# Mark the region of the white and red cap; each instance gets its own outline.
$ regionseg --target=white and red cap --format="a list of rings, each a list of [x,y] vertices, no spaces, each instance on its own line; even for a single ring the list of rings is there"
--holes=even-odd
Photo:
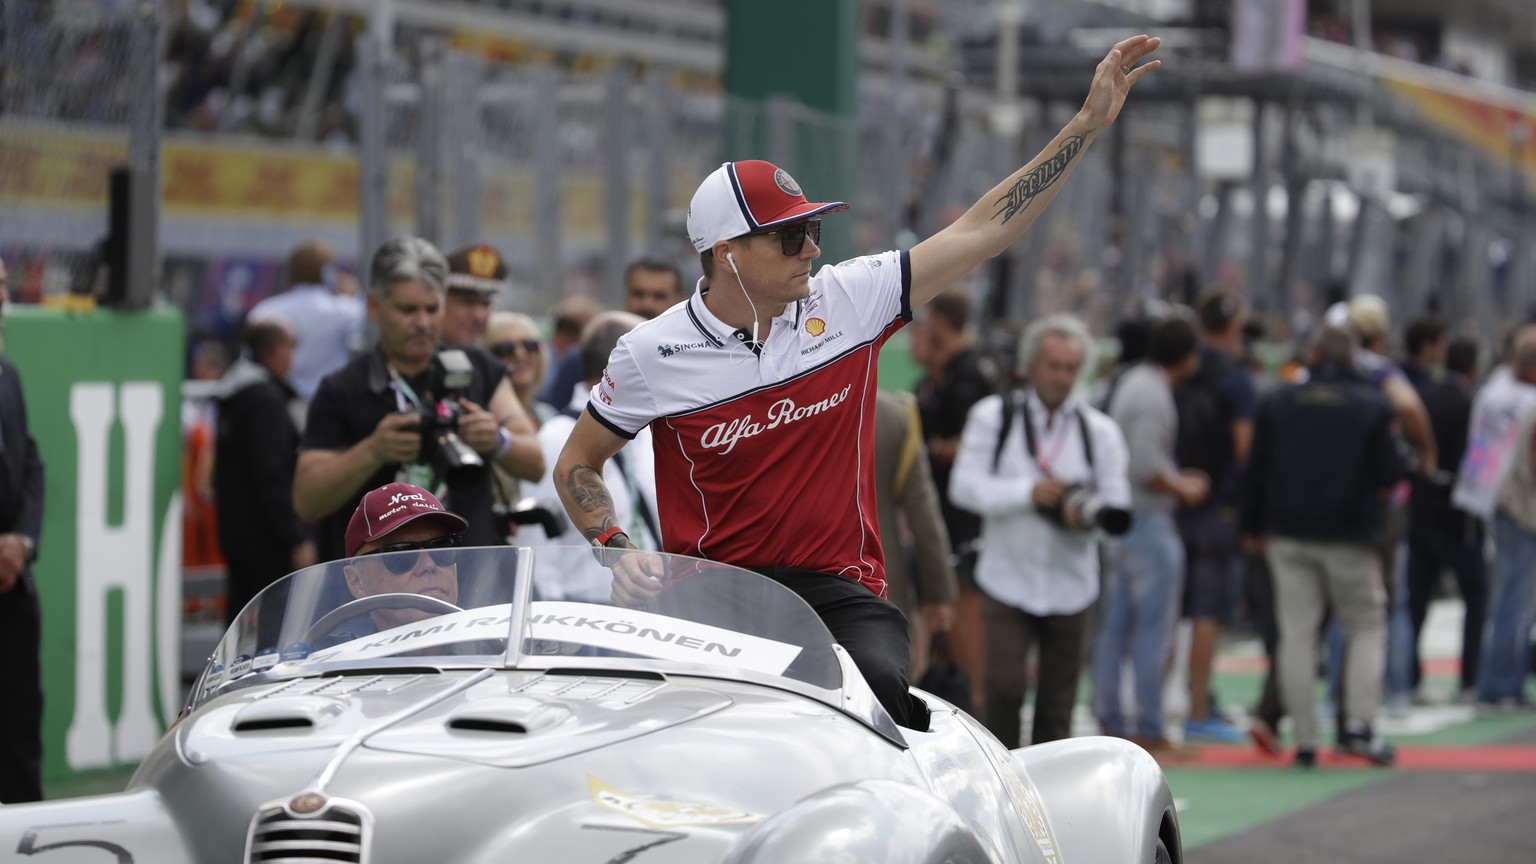
[[[421,518],[431,518],[437,521],[449,535],[462,535],[468,528],[468,522],[458,515],[446,510],[432,493],[415,485],[394,481],[365,494],[350,519],[344,537],[345,554],[349,557],[357,554],[357,550],[366,543],[377,540],[407,524]]]
[[[690,203],[687,224],[690,239],[698,252],[708,251],[717,242],[823,214],[848,210],[850,205],[845,202],[809,202],[795,180],[784,170],[767,161],[746,160],[725,163],[701,182]]]

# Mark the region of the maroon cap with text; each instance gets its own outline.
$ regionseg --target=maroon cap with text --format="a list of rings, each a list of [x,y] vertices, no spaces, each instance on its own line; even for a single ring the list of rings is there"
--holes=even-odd
[[[407,524],[421,518],[431,518],[437,520],[449,535],[461,535],[468,529],[468,522],[463,518],[446,510],[432,493],[418,486],[401,482],[394,482],[370,491],[364,495],[349,521],[345,534],[345,554],[350,557],[364,544],[377,540]]]

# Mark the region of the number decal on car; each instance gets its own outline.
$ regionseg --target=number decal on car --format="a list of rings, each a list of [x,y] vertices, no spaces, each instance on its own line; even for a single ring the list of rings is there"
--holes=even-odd
[[[117,864],[134,864],[134,857],[128,850],[117,844],[102,840],[86,839],[69,840],[41,845],[36,844],[39,831],[54,828],[75,828],[82,827],[92,823],[76,823],[65,825],[45,825],[28,828],[23,834],[16,849],[16,854],[30,856],[76,847],[97,848],[115,855]]]
[[[685,833],[642,828],[596,825],[583,825],[586,829],[597,830],[616,831],[654,835],[659,838],[628,849],[609,859],[603,864],[627,864],[644,852],[687,837]]]

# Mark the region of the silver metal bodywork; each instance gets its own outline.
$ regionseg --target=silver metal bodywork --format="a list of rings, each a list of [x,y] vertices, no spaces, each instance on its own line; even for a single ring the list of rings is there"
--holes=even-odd
[[[1177,818],[1162,771],[1143,750],[1118,739],[1083,738],[1009,751],[970,717],[920,690],[933,712],[926,733],[894,726],[830,635],[805,636],[789,669],[745,668],[731,661],[689,662],[575,644],[548,628],[567,624],[621,631],[633,620],[654,637],[661,619],[632,619],[610,606],[602,616],[551,620],[549,604],[532,599],[530,570],[557,557],[503,549],[460,551],[486,556],[483,568],[508,575],[507,603],[426,620],[446,629],[481,610],[512,610],[494,623],[509,635],[503,654],[424,654],[418,623],[408,656],[345,658],[346,649],[393,639],[388,629],[248,672],[237,622],[200,682],[185,716],[144,760],[123,794],[0,808],[0,862],[243,862],[250,861],[465,862],[975,862],[1154,862],[1160,837],[1179,862]],[[729,584],[709,600],[747,599],[768,614],[711,618],[672,609],[676,644],[730,633],[769,646],[820,621],[793,595],[758,575],[671,557],[672,572],[690,568],[693,592]],[[285,634],[316,620],[324,610],[296,585],[286,601]],[[815,651],[828,662],[807,675],[797,665]],[[751,621],[773,623],[753,635]]]

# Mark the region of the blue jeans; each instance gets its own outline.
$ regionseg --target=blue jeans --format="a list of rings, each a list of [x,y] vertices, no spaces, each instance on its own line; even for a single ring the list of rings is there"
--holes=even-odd
[[[1093,657],[1094,713],[1105,733],[1128,738],[1128,733],[1151,739],[1163,738],[1162,709],[1163,672],[1180,606],[1185,553],[1171,513],[1137,512],[1131,529],[1117,544],[1108,547],[1101,616]],[[1136,708],[1135,727],[1128,730],[1120,696],[1120,669],[1128,654],[1132,663]]]
[[[1536,616],[1536,536],[1522,529],[1506,516],[1498,514],[1493,523],[1495,549],[1494,572],[1496,583],[1488,609],[1487,632],[1478,675],[1477,699],[1482,702],[1496,702],[1506,699],[1524,700],[1524,684],[1530,669],[1529,631]]]

